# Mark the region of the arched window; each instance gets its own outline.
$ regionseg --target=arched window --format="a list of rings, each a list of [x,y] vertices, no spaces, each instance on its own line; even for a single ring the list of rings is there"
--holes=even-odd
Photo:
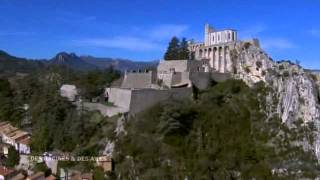
[[[231,35],[229,31],[228,36],[228,40],[231,40]]]
[[[214,34],[212,37],[212,41],[214,42],[215,38]]]

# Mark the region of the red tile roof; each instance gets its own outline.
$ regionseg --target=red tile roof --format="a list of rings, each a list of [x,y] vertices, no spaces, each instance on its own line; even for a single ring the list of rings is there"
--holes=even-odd
[[[12,169],[6,168],[8,167],[0,166],[0,175],[5,176],[9,175],[15,171]]]

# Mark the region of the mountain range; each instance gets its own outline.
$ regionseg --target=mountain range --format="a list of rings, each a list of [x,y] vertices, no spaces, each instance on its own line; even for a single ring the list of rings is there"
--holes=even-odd
[[[142,69],[149,68],[153,68],[157,66],[158,61],[149,61],[144,62],[118,58],[99,58],[91,56],[79,56],[74,53],[61,52],[56,55],[50,59],[39,59],[37,60],[17,57],[9,54],[9,53],[0,50],[0,72],[20,72],[27,73],[39,69],[55,65],[64,66],[75,70],[86,71],[101,69],[104,69],[112,66],[116,69],[121,71],[130,70]]]

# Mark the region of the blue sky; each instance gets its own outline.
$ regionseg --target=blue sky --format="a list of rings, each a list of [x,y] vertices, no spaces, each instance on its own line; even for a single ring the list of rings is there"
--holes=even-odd
[[[230,0],[226,1],[202,0],[89,0],[0,0],[0,49],[7,51],[13,55],[31,58],[50,58],[60,51],[74,52],[80,55],[91,55],[101,57],[119,57],[145,61],[150,60],[161,59],[169,40],[174,35],[181,37],[193,38],[199,41],[203,41],[203,29],[206,22],[219,29],[228,28],[237,29],[241,40],[255,37],[259,38],[264,49],[275,59],[286,59],[299,60],[304,67],[311,68],[320,68],[320,1],[314,0],[276,0],[268,0],[264,1],[254,0]]]

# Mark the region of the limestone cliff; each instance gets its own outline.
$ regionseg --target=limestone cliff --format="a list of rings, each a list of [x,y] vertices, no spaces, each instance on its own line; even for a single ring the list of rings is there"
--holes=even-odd
[[[294,123],[298,121],[303,121],[303,124],[312,123],[316,128],[319,121],[320,112],[317,82],[313,74],[304,70],[301,66],[294,64],[288,61],[278,62],[274,62],[260,47],[252,45],[250,42],[238,42],[231,51],[231,58],[234,64],[233,71],[235,78],[244,80],[250,87],[255,83],[261,81],[265,82],[270,89],[269,95],[265,97],[266,103],[266,112],[270,118],[275,115],[279,117],[283,123],[287,125],[290,128],[294,127]],[[320,144],[320,129],[316,129],[314,133],[315,138],[308,142],[306,137],[302,142],[298,142],[299,145],[302,145],[305,150],[310,150],[314,152],[318,159],[320,159],[320,153],[318,148]]]

